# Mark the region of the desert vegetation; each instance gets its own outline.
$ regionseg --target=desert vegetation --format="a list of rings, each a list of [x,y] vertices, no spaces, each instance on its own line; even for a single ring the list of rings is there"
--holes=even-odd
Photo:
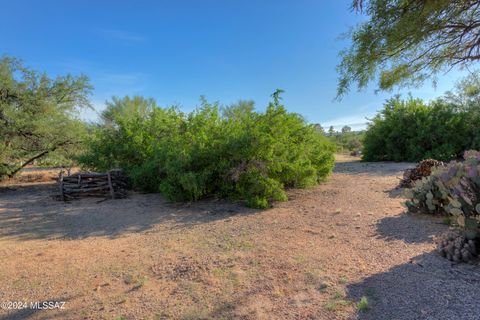
[[[477,255],[479,232],[480,203],[479,199],[480,191],[480,176],[479,172],[480,156],[479,151],[466,151],[463,161],[452,161],[448,165],[435,168],[431,174],[416,182],[412,189],[405,190],[405,195],[408,199],[406,204],[410,211],[445,215],[448,219],[448,223],[455,227],[459,232],[446,234],[444,239],[439,243],[439,252],[450,260],[468,262]]]
[[[288,112],[282,104],[278,90],[264,113],[254,111],[252,102],[243,101],[225,108],[202,99],[200,108],[190,113],[184,113],[174,108],[158,108],[153,100],[147,100],[140,97],[114,99],[102,116],[103,122],[93,132],[87,143],[87,152],[79,158],[81,163],[97,170],[109,170],[112,166],[122,168],[130,176],[136,189],[152,192],[160,192],[173,201],[192,201],[211,196],[244,200],[248,206],[262,208],[270,206],[272,201],[287,201],[286,188],[301,188],[313,186],[326,179],[332,170],[334,159],[334,146],[312,126],[307,124],[300,115]]]
[[[463,80],[455,91],[428,103],[420,99],[410,98],[404,100],[398,97],[394,97],[386,102],[383,108],[370,122],[364,138],[364,159],[368,161],[380,161],[384,160],[397,161],[419,161],[425,159],[432,158],[444,161],[461,158],[465,150],[476,149],[480,148],[480,134],[477,127],[480,121],[479,102],[480,84],[477,73]]]
[[[79,151],[86,131],[86,124],[78,119],[79,111],[90,106],[88,99],[88,94],[92,88],[85,76],[74,77],[69,75],[58,77],[54,79],[48,77],[45,73],[41,73],[24,66],[19,60],[11,57],[2,57],[0,62],[0,178],[12,177],[24,167],[34,161],[43,159],[55,153],[50,159],[64,160],[67,165]]]
[[[459,0],[444,1],[354,0],[351,7],[365,18],[346,34],[350,45],[340,53],[336,99],[342,99],[353,86],[364,90],[374,81],[379,92],[419,85],[459,66],[470,74],[441,96],[428,100],[422,97],[391,94],[364,128],[354,132],[348,124],[339,130],[310,122],[282,99],[289,93],[277,88],[263,106],[246,99],[227,105],[201,97],[193,111],[179,106],[160,106],[155,99],[134,95],[109,96],[95,122],[82,119],[82,112],[93,109],[91,95],[94,89],[86,75],[48,75],[11,56],[2,56],[0,67],[0,319],[338,319],[479,319],[480,272],[480,71],[468,68],[480,60],[480,1]],[[4,302],[26,302],[65,302],[65,309],[12,308]],[[100,33],[136,46],[148,41],[143,37],[104,30]],[[123,75],[109,75],[117,80],[130,80]]]
[[[340,131],[335,131],[332,125],[325,134],[331,142],[332,141],[336,146],[337,152],[343,152],[350,153],[359,154],[363,148],[363,142],[365,134],[364,130],[357,131],[353,131],[351,127],[347,126],[343,126]]]
[[[120,167],[132,179],[134,187],[143,191],[160,192],[170,199],[176,201],[193,201],[209,196],[242,200],[252,207],[266,208],[274,201],[283,201],[287,199],[285,188],[313,186],[326,179],[332,170],[334,145],[299,115],[287,111],[281,103],[280,90],[272,95],[273,100],[263,113],[255,111],[253,102],[241,101],[234,106],[223,107],[216,103],[212,104],[202,97],[200,108],[190,113],[184,113],[175,108],[159,108],[154,100],[141,97],[113,98],[102,115],[102,123],[95,125],[86,124],[75,117],[80,108],[89,106],[87,98],[90,87],[86,77],[60,77],[54,80],[25,67],[16,59],[5,57],[1,62],[3,80],[1,103],[2,136],[1,171],[3,177],[12,177],[22,168],[31,163],[55,152],[57,158],[73,161],[92,169],[104,171]]]

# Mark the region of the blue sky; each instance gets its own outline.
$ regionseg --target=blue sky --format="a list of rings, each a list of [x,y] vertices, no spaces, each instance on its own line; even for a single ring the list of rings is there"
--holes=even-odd
[[[289,110],[303,115],[310,122],[339,126],[347,124],[358,128],[381,107],[384,100],[397,92],[374,94],[373,86],[361,92],[354,90],[340,102],[334,101],[337,77],[335,68],[339,61],[338,52],[348,45],[348,41],[339,37],[364,18],[349,10],[350,0],[321,1],[315,0],[282,0],[122,1],[31,1],[2,1],[0,15],[0,53],[18,57],[28,65],[52,75],[84,73],[89,76],[95,88],[91,101],[98,112],[104,107],[104,101],[115,95],[141,95],[155,98],[160,106],[179,105],[185,112],[194,109],[198,104],[200,94],[210,100],[230,104],[240,99],[253,99],[260,111],[268,104],[270,94],[277,88],[285,89],[284,102]],[[429,83],[419,88],[401,91],[427,100],[438,96],[450,88],[462,73],[452,72],[440,78],[436,89]],[[97,114],[90,111],[83,114],[84,118],[94,120]]]

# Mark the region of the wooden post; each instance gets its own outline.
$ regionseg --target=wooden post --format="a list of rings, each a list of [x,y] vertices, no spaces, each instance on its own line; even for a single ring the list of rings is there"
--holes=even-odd
[[[109,185],[111,198],[114,199],[115,197],[113,186],[112,184],[110,170],[108,173],[108,183]]]
[[[61,170],[59,174],[59,182],[60,190],[60,194],[62,201],[65,201],[65,196],[63,186],[63,170]]]

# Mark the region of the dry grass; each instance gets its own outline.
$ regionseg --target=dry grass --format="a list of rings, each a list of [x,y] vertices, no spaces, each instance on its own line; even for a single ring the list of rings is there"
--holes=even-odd
[[[59,176],[60,171],[64,170],[66,172],[67,168],[49,168],[26,166],[22,171],[12,178],[6,181],[1,182],[3,186],[15,186],[34,183],[36,184],[45,183],[51,183],[57,180]],[[71,168],[71,174],[79,171],[79,167]]]
[[[264,211],[246,209],[240,205],[221,201],[205,201],[193,204],[169,204],[159,195],[132,194],[130,198],[97,203],[95,199],[85,199],[64,204],[50,199],[56,187],[49,183],[0,188],[0,301],[66,301],[65,310],[39,310],[0,311],[0,319],[326,319],[381,318],[393,307],[401,314],[412,315],[404,310],[403,299],[385,301],[379,298],[387,296],[383,290],[396,291],[385,284],[401,265],[404,282],[415,282],[419,271],[409,273],[410,268],[417,266],[417,258],[430,253],[434,247],[430,238],[446,228],[430,217],[413,217],[402,214],[400,199],[393,197],[391,191],[397,182],[398,165],[354,163],[347,159],[328,183],[312,189],[290,191],[290,201]],[[357,306],[362,296],[368,296],[368,310],[359,312]],[[414,312],[431,312],[420,306],[414,306]],[[387,275],[385,281],[377,282],[380,275]],[[422,283],[430,291],[436,289]],[[398,289],[398,295],[406,293]]]

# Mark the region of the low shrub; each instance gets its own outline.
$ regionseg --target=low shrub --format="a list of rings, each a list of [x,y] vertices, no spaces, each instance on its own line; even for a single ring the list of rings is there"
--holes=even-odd
[[[160,192],[173,201],[192,201],[211,196],[244,200],[248,206],[266,208],[274,201],[283,201],[287,199],[285,189],[291,187],[311,187],[323,180],[331,173],[334,162],[334,146],[313,126],[308,124],[300,115],[288,112],[280,102],[279,92],[275,92],[274,99],[263,113],[254,111],[253,102],[241,101],[235,105],[223,109],[218,103],[210,104],[203,98],[199,108],[190,113],[184,113],[175,108],[158,108],[154,101],[139,97],[119,99],[114,98],[103,114],[103,121],[94,131],[87,144],[89,150],[78,159],[83,165],[102,171],[119,166],[130,176],[136,188],[150,192]]]
[[[411,211],[418,211],[429,213],[445,214],[451,216],[453,224],[465,232],[465,236],[469,239],[474,239],[479,235],[480,217],[480,152],[476,151],[468,151],[464,153],[464,161],[459,162],[455,161],[450,162],[446,167],[437,167],[430,176],[424,178],[416,182],[413,188],[405,190],[405,195],[408,199],[406,204]]]
[[[369,301],[367,297],[368,296],[362,296],[360,300],[357,305],[358,310],[363,311],[365,311],[369,309],[370,308]]]

